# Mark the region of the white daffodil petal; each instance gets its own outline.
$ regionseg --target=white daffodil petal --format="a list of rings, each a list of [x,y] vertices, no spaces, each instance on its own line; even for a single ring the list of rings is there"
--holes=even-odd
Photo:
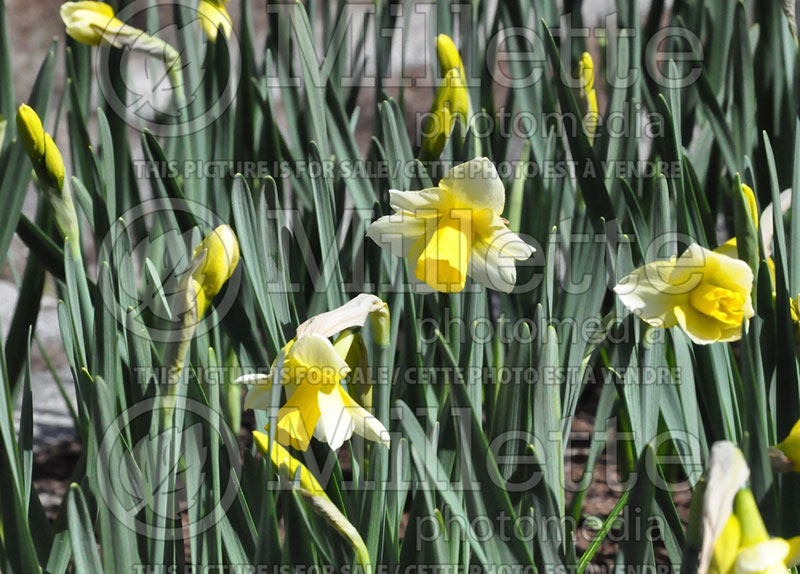
[[[399,212],[388,216],[381,217],[370,225],[367,231],[367,236],[382,247],[389,250],[392,255],[402,257],[406,256],[414,242],[425,235],[426,227],[426,220],[404,212]]]
[[[502,214],[505,202],[505,190],[501,179],[493,163],[488,158],[482,157],[453,167],[440,182],[440,187],[450,191],[455,207],[478,209],[490,209],[498,215]]]
[[[655,261],[637,269],[622,279],[614,288],[622,303],[630,310],[636,313],[643,320],[652,325],[662,327],[671,327],[678,322],[673,310],[688,297],[688,292],[678,292],[668,281],[675,265],[674,261]]]
[[[272,384],[272,377],[264,375],[249,375],[247,376],[238,378],[235,382],[239,383],[244,382],[245,377],[260,377],[252,388],[248,392],[245,398],[244,405],[246,409],[266,409],[270,404]]]
[[[324,441],[328,443],[331,449],[335,451],[339,449],[345,441],[352,436],[354,429],[354,423],[343,402],[339,390],[339,384],[331,393],[323,392],[318,393],[318,402],[320,410],[320,416],[314,436],[324,437]]]
[[[499,250],[483,242],[473,244],[469,270],[469,275],[477,282],[487,287],[501,292],[510,293],[514,288],[516,281],[516,269],[513,257],[506,256]]]
[[[420,191],[411,191],[389,190],[389,201],[390,205],[394,210],[406,212],[420,218],[437,217],[441,209],[449,204],[450,198],[448,192],[441,188],[436,187],[432,188],[427,188]]]
[[[735,570],[736,574],[760,574],[764,572],[780,572],[784,573],[788,570],[783,561],[789,553],[790,547],[788,543],[784,540],[779,538],[775,538],[741,549],[740,549],[735,565]]]
[[[344,388],[339,387],[340,397],[354,423],[354,432],[368,440],[384,444],[387,448],[390,447],[390,437],[389,433],[378,418],[362,407],[350,396]]]

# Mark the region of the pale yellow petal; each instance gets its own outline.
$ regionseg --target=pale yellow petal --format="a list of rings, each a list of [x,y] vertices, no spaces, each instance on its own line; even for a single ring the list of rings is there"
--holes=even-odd
[[[389,201],[390,205],[394,210],[407,212],[421,218],[428,217],[435,217],[439,216],[441,212],[450,207],[450,197],[447,191],[438,187],[428,188],[418,191],[411,191],[389,190]]]
[[[326,377],[330,376],[338,380],[347,374],[350,369],[344,360],[336,352],[332,344],[328,339],[317,334],[311,334],[296,340],[289,353],[293,368],[310,370],[314,368],[322,370],[322,374]]]
[[[459,208],[480,209],[490,209],[500,216],[503,212],[505,201],[505,190],[501,179],[493,163],[488,158],[482,157],[453,167],[439,183],[440,187],[444,188],[450,192],[455,207]]]
[[[667,328],[676,325],[678,321],[673,310],[688,299],[688,292],[677,291],[669,281],[675,265],[674,261],[656,261],[645,265],[635,270],[621,280],[614,288],[615,292],[626,307],[647,323],[654,326]]]

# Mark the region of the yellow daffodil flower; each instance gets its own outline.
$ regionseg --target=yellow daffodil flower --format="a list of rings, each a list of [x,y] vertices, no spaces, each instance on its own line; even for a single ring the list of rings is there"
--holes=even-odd
[[[34,109],[23,103],[18,109],[16,119],[20,140],[33,165],[35,172],[53,207],[57,225],[66,239],[70,239],[75,254],[79,254],[79,227],[70,188],[65,179],[65,166],[60,151],[49,133],[45,132],[41,120]]]
[[[745,198],[745,203],[752,219],[755,231],[759,231],[759,216],[757,204],[754,192],[747,184],[741,184],[741,188]],[[737,238],[733,237],[718,247],[715,251],[733,258],[738,258],[738,247]]]
[[[745,262],[706,249],[693,243],[679,258],[674,257],[667,261],[655,261],[637,269],[621,280],[614,289],[625,306],[650,325],[665,328],[679,325],[695,343],[702,344],[740,340],[742,327],[746,325],[754,313],[750,296],[753,280],[752,271]]]
[[[206,236],[202,242],[196,246],[193,252],[193,266],[192,277],[196,299],[198,320],[202,316],[212,300],[230,278],[237,267],[240,257],[239,245],[236,235],[228,225],[220,225]]]
[[[394,255],[408,257],[415,277],[432,289],[442,292],[458,292],[464,289],[467,275],[485,286],[504,292],[511,292],[516,282],[515,260],[526,260],[535,250],[509,229],[501,216],[505,203],[505,190],[493,163],[486,158],[477,158],[451,169],[439,183],[438,187],[415,191],[390,190],[390,204],[396,213],[378,219],[369,227],[367,235]]]
[[[443,80],[436,93],[430,115],[431,123],[424,129],[421,153],[422,158],[431,159],[438,158],[451,134],[457,117],[466,123],[469,113],[469,97],[466,84],[466,73],[460,56],[451,38],[446,35],[442,34],[437,37],[437,49]]]
[[[588,52],[584,52],[579,63],[579,73],[582,85],[581,91],[582,95],[586,102],[587,112],[584,118],[584,125],[590,144],[593,144],[599,118],[599,111],[596,91],[594,86],[595,78],[594,64],[591,56]]]
[[[209,0],[200,0],[198,7],[198,14],[205,33],[208,38],[211,42],[216,42],[219,28],[222,28],[225,38],[229,38],[232,30],[232,22],[225,6],[225,1]]]
[[[381,332],[388,323],[388,306],[376,296],[362,294],[335,310],[313,317],[298,327],[297,334],[283,349],[284,359],[282,369],[277,373],[277,358],[268,375],[257,374],[238,377],[237,382],[256,383],[245,398],[245,408],[265,409],[270,406],[270,392],[276,374],[286,391],[287,401],[277,413],[276,441],[306,451],[313,436],[336,451],[354,433],[389,447],[390,441],[388,432],[381,422],[350,395],[342,383],[352,370],[346,359],[358,361],[352,368],[365,369],[365,357],[352,347],[358,343],[356,338],[350,338],[349,328],[363,325],[368,316],[373,319],[373,332],[377,343],[386,336]],[[342,333],[334,346],[328,338],[337,333]],[[366,394],[362,387],[358,395],[363,398]]]

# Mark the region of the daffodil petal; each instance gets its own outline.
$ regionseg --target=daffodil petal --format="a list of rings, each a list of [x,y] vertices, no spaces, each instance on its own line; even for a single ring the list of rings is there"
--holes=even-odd
[[[328,339],[317,334],[311,334],[296,340],[289,353],[292,363],[307,369],[312,368],[322,369],[324,374],[330,374],[337,378],[345,376],[350,370],[346,362],[336,352],[332,344]]]
[[[484,156],[453,167],[440,182],[439,186],[447,190],[452,197],[455,207],[475,209],[490,209],[500,216],[503,212],[505,201],[505,189],[498,173],[493,163]]]
[[[354,424],[354,432],[368,440],[383,444],[388,448],[390,445],[390,435],[378,418],[365,409],[354,400],[345,389],[340,386],[338,390],[342,401],[346,408]]]
[[[673,288],[669,281],[675,261],[656,261],[638,268],[624,278],[615,286],[614,290],[624,305],[649,324],[660,327],[672,327],[678,322],[674,312],[675,308],[686,300],[688,295],[684,293],[675,293]]]
[[[787,570],[784,560],[789,553],[790,547],[789,543],[785,540],[778,538],[775,538],[750,546],[740,549],[735,565],[735,570],[736,574],[757,574],[777,572],[785,573]]]
[[[270,398],[272,386],[272,375],[257,374],[253,375],[247,375],[236,379],[235,383],[255,384],[248,392],[245,398],[244,407],[247,409],[266,409],[270,404]]]
[[[352,436],[354,429],[354,423],[343,402],[339,392],[340,384],[331,392],[318,392],[318,400],[320,415],[316,430],[324,439],[334,451],[338,450],[346,440]]]
[[[425,235],[426,227],[426,220],[406,212],[399,212],[391,215],[382,217],[371,224],[367,231],[367,236],[380,246],[389,250],[392,255],[403,257],[407,256],[414,242]]]
[[[416,217],[422,218],[431,217],[438,217],[440,211],[448,207],[450,203],[450,196],[447,191],[439,187],[429,188],[418,191],[411,191],[389,190],[389,202],[391,207],[397,211],[403,211],[412,214]]]

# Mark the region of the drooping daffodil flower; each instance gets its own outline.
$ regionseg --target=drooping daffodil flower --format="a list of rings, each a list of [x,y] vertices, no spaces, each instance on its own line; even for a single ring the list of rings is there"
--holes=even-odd
[[[623,304],[650,325],[665,328],[679,325],[695,343],[702,344],[740,340],[742,329],[754,314],[750,295],[753,281],[753,274],[746,262],[703,248],[697,244],[691,244],[681,256],[649,263],[635,270],[620,281],[614,289]]]
[[[373,331],[377,331],[388,323],[388,306],[376,296],[362,294],[341,307],[313,318],[297,328],[297,335],[282,349],[283,361],[281,368],[276,358],[269,375],[257,374],[241,376],[237,381],[254,384],[245,400],[245,408],[266,409],[270,406],[270,391],[277,376],[286,392],[287,401],[278,411],[274,436],[279,443],[304,451],[308,448],[312,436],[336,450],[354,433],[389,447],[390,443],[389,433],[380,421],[362,405],[358,403],[342,384],[355,366],[348,365],[347,360],[353,356],[351,349],[357,338],[339,338],[335,346],[330,339],[335,333],[346,332],[352,327],[362,325],[370,315],[373,319]],[[359,364],[363,359],[358,352]],[[379,333],[376,340],[383,336]]]
[[[211,42],[216,42],[219,29],[222,28],[225,38],[229,38],[232,30],[232,22],[225,6],[227,0],[200,0],[198,7],[198,14],[205,33],[208,38]]]
[[[492,162],[486,158],[477,158],[452,168],[439,183],[438,187],[414,191],[389,190],[389,202],[395,212],[372,223],[367,232],[368,237],[397,256],[407,257],[414,277],[434,290],[442,292],[459,292],[463,290],[468,275],[481,284],[498,291],[511,292],[516,282],[515,261],[526,260],[535,250],[507,227],[507,221],[501,217],[505,203],[505,188]]]

